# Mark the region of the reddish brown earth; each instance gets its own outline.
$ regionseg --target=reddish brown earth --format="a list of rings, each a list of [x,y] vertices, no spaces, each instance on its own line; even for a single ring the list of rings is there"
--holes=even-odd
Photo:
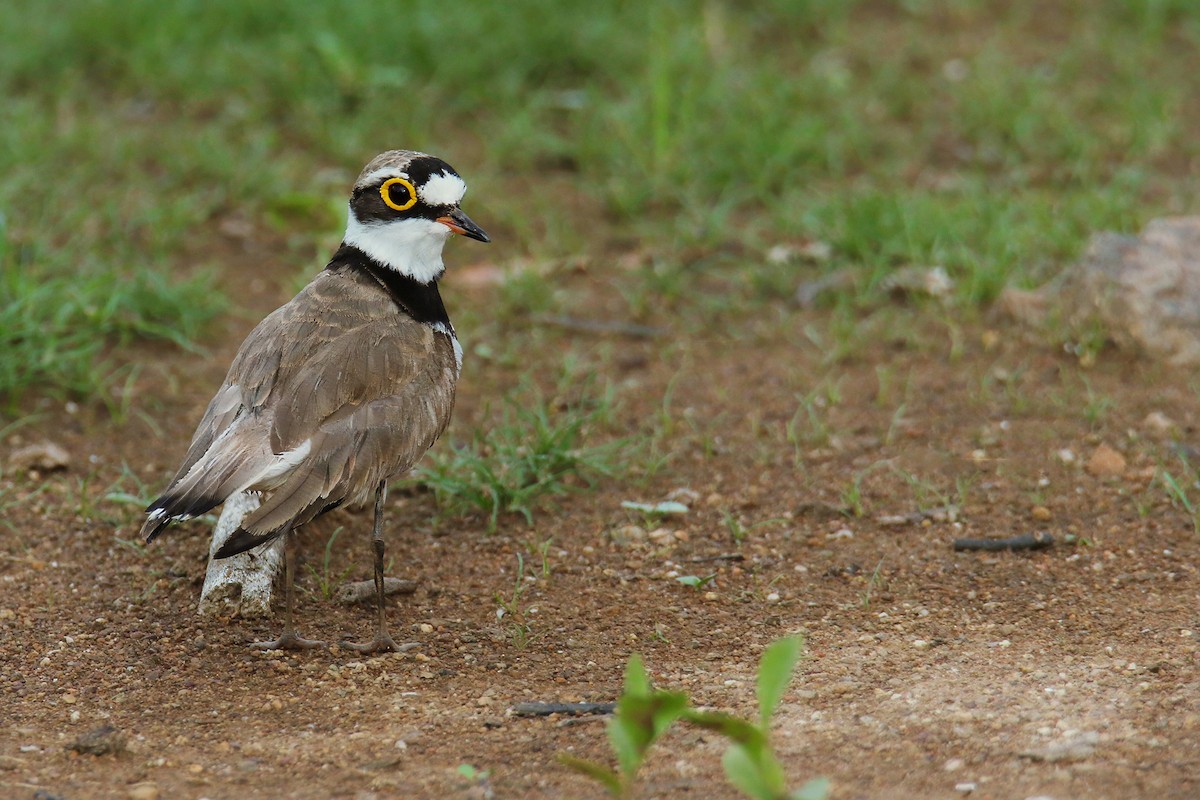
[[[1087,370],[1046,339],[957,319],[956,311],[887,307],[862,316],[843,358],[829,359],[832,314],[771,303],[744,315],[680,309],[665,338],[632,341],[489,319],[491,292],[452,274],[445,292],[469,351],[451,436],[466,439],[493,399],[530,374],[551,391],[563,355],[573,353],[617,388],[617,433],[648,438],[669,408],[671,423],[661,442],[673,457],[647,481],[640,465],[541,512],[532,528],[514,516],[489,535],[483,517],[438,519],[430,493],[396,493],[387,508],[392,574],[419,582],[417,593],[389,601],[395,632],[421,647],[406,654],[366,659],[347,651],[259,654],[244,643],[277,632],[279,622],[196,617],[209,528],[194,522],[144,550],[134,545],[135,511],[102,499],[126,466],[153,491],[169,475],[241,336],[284,295],[289,268],[276,268],[256,282],[225,336],[204,356],[150,348],[124,355],[147,364],[127,421],[117,425],[99,403],[28,402],[24,410],[40,414],[0,442],[0,464],[19,445],[49,437],[73,453],[71,469],[43,476],[7,472],[0,481],[0,796],[17,798],[600,797],[600,788],[556,763],[558,752],[611,761],[601,719],[517,718],[508,711],[518,701],[613,701],[629,654],[640,652],[658,686],[687,690],[694,702],[745,715],[754,714],[754,671],[763,647],[783,634],[803,632],[809,651],[774,723],[775,746],[795,785],[821,774],[833,780],[833,798],[953,798],[975,783],[971,798],[1187,798],[1200,796],[1200,677],[1197,672],[1199,535],[1154,476],[1161,465],[1188,486],[1171,442],[1196,442],[1196,376],[1107,351]],[[303,634],[332,641],[370,633],[371,607],[346,608],[324,598],[317,581],[327,537],[342,525],[329,572],[334,579],[369,577],[368,515],[337,512],[303,533],[298,625]],[[681,726],[653,750],[637,797],[734,798],[720,768],[721,741]],[[604,275],[583,270],[557,276],[580,316],[620,318],[623,306]],[[956,536],[1001,537],[1036,531],[1052,532],[1056,546],[1033,553],[954,552]],[[494,597],[512,592],[519,553],[535,574],[519,602],[531,636],[521,643]],[[651,525],[619,506],[622,500],[659,501],[683,487],[691,513]],[[67,750],[77,738],[106,724],[125,734],[124,752],[93,757]],[[943,506],[959,504],[958,517],[889,525],[879,518]],[[1102,444],[1119,451],[1126,464],[1096,476],[1083,467]],[[1079,738],[1092,743],[1056,762],[1027,756]],[[799,400],[820,385],[820,403],[787,433]],[[510,361],[471,355],[479,341],[519,355]],[[712,583],[696,591],[673,577],[716,573]],[[488,774],[471,782],[458,773],[464,763]],[[535,549],[549,536],[547,575]],[[730,534],[729,516],[747,530],[740,543]],[[848,506],[858,479],[862,516]],[[447,254],[453,266],[470,258],[462,248]],[[1175,424],[1146,422],[1157,411]]]

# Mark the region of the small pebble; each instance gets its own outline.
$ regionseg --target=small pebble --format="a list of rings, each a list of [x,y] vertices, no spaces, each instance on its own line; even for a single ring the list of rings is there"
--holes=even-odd
[[[130,800],[158,800],[160,793],[158,785],[152,782],[144,782],[133,784],[128,791]]]
[[[1158,434],[1166,434],[1177,428],[1176,422],[1160,411],[1153,411],[1145,417],[1142,424],[1144,428]]]
[[[125,734],[112,726],[106,725],[81,735],[66,749],[73,750],[81,754],[100,755],[123,752],[126,748],[127,738]]]
[[[10,470],[22,472],[34,471],[41,472],[49,472],[68,468],[71,460],[69,453],[61,446],[52,442],[46,441],[19,448],[10,455],[8,462]]]
[[[1063,762],[1074,762],[1088,759],[1094,754],[1096,747],[1100,740],[1099,734],[1092,732],[1084,732],[1078,735],[1044,747],[1019,753],[1021,756],[1032,760],[1050,763]]]
[[[1096,477],[1113,477],[1122,475],[1126,469],[1126,459],[1118,451],[1103,443],[1098,446],[1089,459],[1086,466],[1087,472]]]
[[[1040,505],[1033,507],[1030,513],[1034,520],[1041,521],[1048,521],[1052,519],[1052,512],[1047,507]]]
[[[955,790],[961,793],[968,794],[974,792],[978,788],[976,782],[962,782],[955,785]]]
[[[952,772],[960,770],[965,766],[965,761],[960,758],[952,758],[944,764],[943,769],[948,772]]]

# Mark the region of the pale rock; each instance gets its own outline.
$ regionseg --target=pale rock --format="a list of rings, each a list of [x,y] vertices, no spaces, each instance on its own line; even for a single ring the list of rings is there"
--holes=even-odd
[[[71,461],[70,454],[61,446],[49,440],[21,447],[10,454],[8,461],[9,468],[15,471],[26,472],[35,471],[44,473],[68,468]]]
[[[1144,419],[1142,423],[1143,428],[1155,434],[1162,435],[1168,434],[1178,429],[1178,425],[1169,417],[1160,411],[1151,411]]]
[[[1027,325],[1039,327],[1056,316],[1074,330],[1087,331],[1099,325],[1116,345],[1179,366],[1200,365],[1200,216],[1153,219],[1137,237],[1104,231],[1093,235],[1081,261],[1035,292],[1007,288],[996,301],[997,308]]]
[[[160,790],[157,784],[150,782],[142,782],[131,785],[128,790],[128,795],[131,800],[157,800],[160,796]]]
[[[1122,475],[1125,471],[1127,466],[1126,459],[1117,451],[1108,445],[1103,443],[1098,446],[1089,459],[1086,466],[1087,472],[1096,477],[1113,477]]]

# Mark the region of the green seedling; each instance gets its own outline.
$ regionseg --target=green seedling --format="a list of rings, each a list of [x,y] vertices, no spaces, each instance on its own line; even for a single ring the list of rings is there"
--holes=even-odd
[[[518,569],[511,594],[507,597],[497,591],[493,596],[497,606],[496,618],[502,621],[508,618],[507,627],[512,644],[519,650],[523,650],[533,639],[531,626],[521,602],[523,596],[528,587],[524,574],[524,557],[517,553]]]
[[[782,518],[775,518],[764,520],[748,525],[743,524],[740,519],[727,510],[723,510],[722,515],[725,526],[733,542],[737,545],[741,545],[749,534],[756,529],[765,526],[787,522]]]
[[[1091,429],[1097,428],[1104,420],[1115,405],[1115,401],[1111,397],[1095,392],[1090,382],[1085,379],[1084,383],[1087,397],[1083,410],[1084,417]]]
[[[700,589],[712,582],[717,576],[717,572],[704,577],[692,575],[677,576],[675,580],[684,585],[694,589]]]
[[[346,567],[338,576],[333,576],[331,572],[332,552],[334,543],[344,527],[339,525],[330,535],[325,544],[320,573],[312,564],[306,564],[306,567],[316,582],[319,594],[327,601],[332,600],[337,586],[344,582],[353,570],[353,567]]]
[[[870,607],[872,600],[872,596],[876,588],[882,585],[882,581],[880,575],[883,559],[881,558],[868,581],[867,585],[860,598],[860,606],[865,609]]]
[[[756,724],[727,714],[690,710],[684,716],[684,720],[724,735],[731,743],[721,760],[727,779],[740,791],[753,800],[820,800],[828,794],[829,780],[822,778],[811,780],[797,790],[788,790],[786,775],[770,744],[770,722],[785,692],[803,652],[803,641],[798,635],[778,640],[767,647],[760,661],[757,682],[759,716]]]
[[[1200,533],[1200,506],[1193,500],[1189,491],[1185,485],[1186,481],[1182,482],[1164,468],[1158,471],[1158,480],[1164,488],[1168,498],[1174,506],[1182,508],[1188,515],[1191,521],[1194,532]],[[1184,468],[1190,471],[1190,466],[1184,460]]]
[[[599,763],[564,754],[558,756],[561,763],[596,780],[615,798],[631,798],[637,775],[649,749],[685,711],[688,705],[687,694],[653,690],[640,656],[634,654],[630,658],[625,671],[624,690],[618,701],[615,715],[607,725],[607,737],[618,762],[616,770]]]
[[[691,707],[686,694],[652,689],[640,656],[632,654],[626,669],[624,691],[618,702],[615,715],[608,725],[608,739],[617,759],[617,768],[565,754],[558,757],[561,763],[596,780],[615,798],[631,798],[638,771],[651,747],[678,719],[713,732],[730,740],[722,761],[726,776],[732,785],[752,800],[823,800],[828,794],[829,780],[822,778],[812,780],[797,790],[788,790],[786,775],[770,745],[769,734],[770,722],[784,694],[803,651],[803,640],[799,637],[787,637],[771,644],[764,652],[758,672],[757,689],[759,713],[756,723],[719,712],[702,711]]]
[[[549,578],[551,574],[551,568],[549,554],[553,541],[553,537],[548,537],[536,545],[536,551],[540,559],[541,565],[540,573],[542,578]]]
[[[473,783],[482,782],[488,779],[490,772],[486,770],[482,770],[469,763],[464,763],[459,765],[456,771],[460,776]]]

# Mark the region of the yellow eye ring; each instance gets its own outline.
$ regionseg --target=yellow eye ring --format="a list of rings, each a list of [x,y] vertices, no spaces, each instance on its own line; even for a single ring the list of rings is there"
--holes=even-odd
[[[380,194],[385,204],[389,207],[397,211],[405,211],[413,207],[417,201],[417,194],[415,188],[411,182],[403,178],[395,177],[384,182],[380,188]],[[403,186],[408,192],[408,198],[403,204],[398,204],[391,199],[390,192],[391,187],[397,185]]]

